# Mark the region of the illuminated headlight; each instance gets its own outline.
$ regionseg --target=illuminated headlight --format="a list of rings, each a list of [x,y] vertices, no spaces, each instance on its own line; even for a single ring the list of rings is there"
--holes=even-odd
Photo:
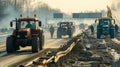
[[[17,35],[17,38],[21,37],[19,36],[21,35]]]
[[[27,35],[24,36],[27,38]]]
[[[103,28],[103,30],[106,30],[108,28]]]

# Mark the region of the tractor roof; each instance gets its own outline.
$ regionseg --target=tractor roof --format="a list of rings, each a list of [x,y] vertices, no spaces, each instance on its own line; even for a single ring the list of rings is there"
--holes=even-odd
[[[103,18],[99,18],[99,20],[103,19],[107,19],[112,20],[112,18],[106,17],[101,17]]]
[[[20,18],[17,20],[24,21],[37,21],[39,19],[35,18]]]
[[[62,23],[72,23],[74,22],[70,22],[64,21],[66,22],[59,22]]]

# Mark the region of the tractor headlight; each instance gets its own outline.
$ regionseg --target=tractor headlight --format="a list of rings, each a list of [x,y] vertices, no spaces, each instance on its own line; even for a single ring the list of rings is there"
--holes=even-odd
[[[102,29],[105,30],[105,28]]]
[[[24,36],[27,38],[27,35]]]
[[[21,35],[17,35],[17,38],[21,37],[19,36]]]

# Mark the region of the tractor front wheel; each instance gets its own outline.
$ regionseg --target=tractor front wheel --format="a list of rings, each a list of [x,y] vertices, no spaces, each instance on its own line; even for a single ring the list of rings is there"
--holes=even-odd
[[[35,35],[32,39],[32,53],[34,53],[38,52],[38,46],[39,42],[38,44],[38,39]]]
[[[101,30],[99,28],[97,31],[97,39],[100,39],[101,35]]]
[[[116,30],[112,29],[110,31],[110,38],[114,38],[115,36],[115,31]]]
[[[10,37],[7,37],[6,45],[6,49],[7,53],[12,53],[16,50],[14,48],[14,44],[13,41],[14,43],[14,38],[12,36],[8,36]]]

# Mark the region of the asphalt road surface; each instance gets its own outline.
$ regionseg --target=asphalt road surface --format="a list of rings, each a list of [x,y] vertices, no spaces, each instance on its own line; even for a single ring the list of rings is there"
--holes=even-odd
[[[0,67],[6,67],[11,64],[19,61],[24,60],[24,59],[37,54],[38,53],[32,53],[31,51],[31,47],[28,47],[22,48],[18,51],[15,52],[11,54],[7,54],[5,44],[5,42],[1,43],[0,44],[0,49],[3,50],[4,50],[4,51],[0,53]],[[44,50],[49,48],[56,49],[54,48],[58,48],[62,45],[65,45],[63,44],[69,40],[70,39],[66,36],[62,36],[64,37],[61,39],[57,39],[56,37],[56,33],[55,31],[54,36],[51,40],[50,35],[50,33],[48,32],[46,32],[44,33],[45,37],[45,45],[43,46]],[[79,32],[80,34],[80,30],[78,28],[77,30],[74,34],[74,36],[78,34]],[[43,50],[39,51],[42,52]]]

